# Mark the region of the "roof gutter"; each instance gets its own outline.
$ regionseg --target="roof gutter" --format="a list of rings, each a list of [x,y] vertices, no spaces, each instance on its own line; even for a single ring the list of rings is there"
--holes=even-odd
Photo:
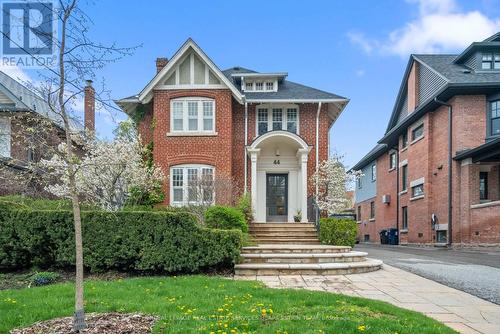
[[[433,101],[443,106],[448,107],[448,232],[447,245],[450,246],[452,245],[452,188],[452,180],[453,182],[452,173],[452,136],[453,132],[452,113],[452,105],[440,100],[436,96]]]

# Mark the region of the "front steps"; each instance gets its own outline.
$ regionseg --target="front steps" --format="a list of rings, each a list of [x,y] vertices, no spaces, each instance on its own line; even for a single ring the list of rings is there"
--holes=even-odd
[[[253,238],[253,240],[259,244],[320,244],[315,226],[311,223],[251,223],[249,227],[249,231]]]
[[[340,275],[362,273],[373,271],[380,269],[383,261],[366,259],[367,253],[351,251],[351,247],[340,246],[318,245],[280,244],[262,244],[258,246],[243,247],[241,257],[243,262],[235,266],[235,275],[242,276],[269,275]]]

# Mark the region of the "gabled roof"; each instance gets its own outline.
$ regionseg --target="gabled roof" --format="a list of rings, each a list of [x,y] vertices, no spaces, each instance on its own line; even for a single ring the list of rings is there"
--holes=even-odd
[[[274,102],[278,101],[303,102],[349,102],[347,98],[331,93],[320,90],[300,84],[284,79],[280,83],[277,92],[244,92],[247,102]],[[242,94],[241,85],[237,85],[238,74],[246,75],[250,74],[258,76],[260,72],[240,67],[233,67],[223,71],[223,74],[232,81]]]
[[[367,153],[358,163],[351,168],[353,171],[360,170],[373,161],[379,157],[387,151],[387,145],[385,144],[378,144]]]
[[[62,128],[63,122],[59,115],[52,111],[47,102],[32,90],[28,88],[2,71],[0,71],[0,90],[4,93],[13,101],[13,105],[6,105],[0,106],[0,111],[19,112],[33,112],[49,119]],[[81,129],[82,127],[79,123],[72,119],[72,127],[76,129]]]
[[[192,39],[188,38],[186,42],[185,42],[168,62],[166,66],[159,72],[154,77],[138,95],[139,102],[149,102],[152,96],[152,92],[154,88],[162,79],[166,79],[166,76],[170,69],[181,59],[184,54],[190,50],[193,50],[209,67],[215,74],[232,92],[234,97],[239,101],[241,101],[243,97],[241,93],[234,85],[221,71],[216,65]]]

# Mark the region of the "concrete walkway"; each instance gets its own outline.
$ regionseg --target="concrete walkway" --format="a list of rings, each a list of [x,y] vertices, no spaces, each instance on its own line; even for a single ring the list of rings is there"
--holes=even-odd
[[[400,307],[420,312],[441,322],[462,333],[471,333],[498,334],[500,327],[500,306],[466,293],[388,265],[384,265],[381,270],[368,273],[348,275],[324,276],[305,275],[269,276],[236,276],[235,279],[252,280],[259,280],[265,283],[270,288],[299,288],[324,291],[362,297],[384,301]]]

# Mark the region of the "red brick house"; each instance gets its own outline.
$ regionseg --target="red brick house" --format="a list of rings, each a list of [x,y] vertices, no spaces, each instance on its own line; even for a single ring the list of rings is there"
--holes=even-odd
[[[293,221],[295,213],[302,212],[302,221],[307,221],[308,201],[316,192],[309,179],[317,167],[317,162],[328,158],[329,144],[329,130],[348,102],[346,98],[289,81],[285,72],[262,73],[235,66],[222,72],[192,39],[188,39],[170,59],[160,58],[156,61],[157,71],[152,79],[139,94],[117,101],[118,105],[127,113],[139,119],[139,131],[144,143],[152,145],[154,162],[161,167],[168,178],[164,185],[167,205],[180,205],[195,204],[204,198],[217,203],[230,204],[245,191],[250,192],[256,221]],[[231,190],[219,190],[214,186],[215,194],[207,190],[200,194],[192,190],[192,184],[200,178],[214,183],[230,180]]]
[[[43,190],[44,185],[40,183],[40,179],[37,174],[33,172],[34,168],[27,168],[30,164],[39,162],[41,158],[49,159],[54,152],[49,148],[55,148],[64,139],[64,135],[62,120],[38,94],[4,72],[0,71],[0,195],[13,195],[50,196]],[[90,80],[84,90],[84,101],[85,127],[94,132],[95,122],[95,111],[94,90]],[[83,127],[75,119],[70,122],[74,131],[82,131]]]
[[[379,142],[353,169],[362,170],[364,175],[356,186],[356,211],[358,215],[360,241],[380,242],[379,233],[381,229],[394,228],[399,230],[400,244],[500,244],[500,32],[482,42],[473,43],[459,55],[411,55],[403,79],[385,135]]]

